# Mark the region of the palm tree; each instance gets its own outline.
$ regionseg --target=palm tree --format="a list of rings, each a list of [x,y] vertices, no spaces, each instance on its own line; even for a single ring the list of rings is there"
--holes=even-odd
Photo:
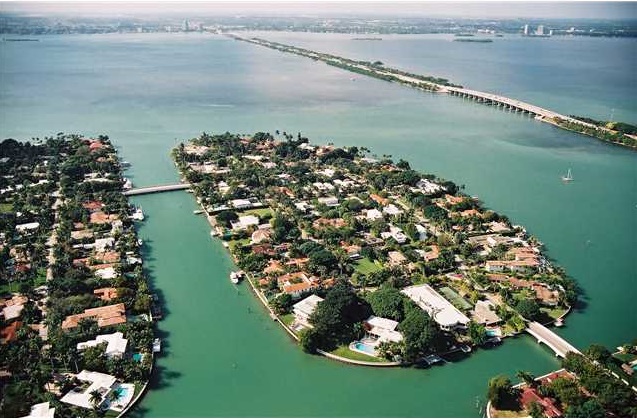
[[[530,372],[526,371],[518,371],[516,374],[517,377],[525,382],[528,386],[532,387],[536,385],[536,381],[534,377]]]
[[[91,390],[89,401],[92,405],[94,409],[98,408],[102,400],[102,394],[96,389],[92,391]]]

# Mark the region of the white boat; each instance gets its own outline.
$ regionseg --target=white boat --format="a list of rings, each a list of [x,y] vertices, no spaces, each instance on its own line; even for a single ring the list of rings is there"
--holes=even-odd
[[[229,248],[229,243],[224,241],[223,240],[222,244],[225,248]]]
[[[194,209],[193,214],[199,215],[197,214],[202,214],[203,212],[203,210],[195,210]]]
[[[218,236],[218,232],[217,231],[213,229],[213,230],[210,231],[210,235],[211,237],[215,237]]]
[[[234,272],[234,271],[230,273],[230,279],[233,284],[238,284],[240,281],[244,273],[241,271]]]
[[[138,246],[142,246],[143,244],[143,240],[141,239],[137,239],[137,244]]]
[[[571,170],[569,167],[567,174],[561,177],[563,181],[568,182],[572,181],[574,179],[571,172]]]
[[[131,180],[127,178],[123,178],[124,182],[123,188],[124,190],[128,190],[132,189],[133,185],[133,184]]]
[[[134,220],[143,221],[144,219],[144,215],[141,207],[137,207],[131,217]]]
[[[152,349],[153,353],[157,353],[161,351],[161,341],[159,338],[155,338],[153,342],[153,346]]]

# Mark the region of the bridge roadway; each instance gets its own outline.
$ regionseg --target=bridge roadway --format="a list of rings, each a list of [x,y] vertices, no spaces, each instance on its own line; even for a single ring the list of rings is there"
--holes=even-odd
[[[531,335],[538,340],[538,343],[544,343],[555,352],[556,356],[564,358],[568,352],[572,352],[582,354],[579,350],[569,343],[564,339],[541,324],[537,322],[530,322],[526,330]]]
[[[165,185],[145,187],[141,188],[136,188],[128,190],[123,192],[123,195],[128,196],[133,196],[138,195],[155,193],[187,189],[191,187],[191,184],[187,183],[181,183],[179,184]]]

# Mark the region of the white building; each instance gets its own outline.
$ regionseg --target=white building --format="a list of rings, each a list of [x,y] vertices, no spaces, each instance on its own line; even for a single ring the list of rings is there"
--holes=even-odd
[[[339,202],[337,198],[333,196],[329,197],[322,197],[318,198],[318,202],[325,205],[329,207],[333,207],[338,206]]]
[[[116,382],[116,377],[103,373],[84,370],[78,374],[76,378],[81,381],[91,383],[88,387],[82,390],[81,388],[75,388],[62,397],[60,401],[65,403],[90,409],[94,407],[91,394],[93,391],[97,391],[102,396],[97,403],[97,405],[101,405]]]
[[[115,243],[115,239],[113,237],[110,237],[106,238],[96,239],[94,243],[94,249],[98,252],[104,252],[108,249],[112,249],[114,247]]]
[[[236,209],[243,209],[252,207],[253,205],[249,200],[243,199],[235,199],[230,201],[231,208],[232,207]]]
[[[377,339],[377,344],[384,342],[401,342],[403,339],[403,335],[399,332],[396,329],[399,323],[396,321],[390,319],[374,316],[372,316],[363,322],[367,333]]]
[[[94,272],[96,276],[106,280],[113,279],[117,277],[117,273],[114,267],[107,267],[105,268],[99,269]]]
[[[425,311],[440,325],[442,329],[449,330],[460,327],[463,328],[469,323],[469,318],[462,313],[430,286],[426,285],[411,286],[406,288],[401,291]]]
[[[121,358],[125,354],[128,340],[124,338],[123,333],[117,331],[116,333],[110,334],[99,335],[93,340],[78,343],[76,347],[79,350],[83,350],[87,348],[96,346],[103,343],[108,343],[104,353],[109,358]]]
[[[29,415],[23,418],[54,418],[55,408],[51,408],[49,402],[44,402],[42,403],[33,405]]]
[[[36,230],[40,226],[39,222],[32,222],[30,223],[20,224],[15,226],[16,230],[21,233],[28,231]]]
[[[244,230],[251,226],[259,226],[259,217],[252,215],[247,215],[245,216],[240,216],[238,221],[231,223],[233,230]]]
[[[399,215],[403,213],[403,211],[401,210],[393,204],[389,204],[389,205],[384,207],[383,209],[383,213],[393,216]]]
[[[366,219],[371,221],[375,220],[380,219],[384,216],[382,214],[379,210],[375,209],[370,209],[366,210]]]
[[[295,316],[296,321],[301,324],[306,326],[311,327],[311,325],[308,320],[309,318],[315,310],[318,303],[324,300],[318,296],[313,294],[302,300],[293,305],[293,312]]]

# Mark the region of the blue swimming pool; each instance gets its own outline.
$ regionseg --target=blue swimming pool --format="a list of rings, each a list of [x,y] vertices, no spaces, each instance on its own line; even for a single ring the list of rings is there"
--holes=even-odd
[[[123,387],[119,387],[118,390],[120,393],[119,398],[116,400],[124,400],[128,396],[129,390],[128,388]]]
[[[359,351],[370,355],[375,356],[375,351],[374,347],[359,341],[358,341],[354,343],[354,348]]]
[[[132,355],[132,359],[137,362],[141,362],[143,358],[143,354],[139,353],[135,353]]]

